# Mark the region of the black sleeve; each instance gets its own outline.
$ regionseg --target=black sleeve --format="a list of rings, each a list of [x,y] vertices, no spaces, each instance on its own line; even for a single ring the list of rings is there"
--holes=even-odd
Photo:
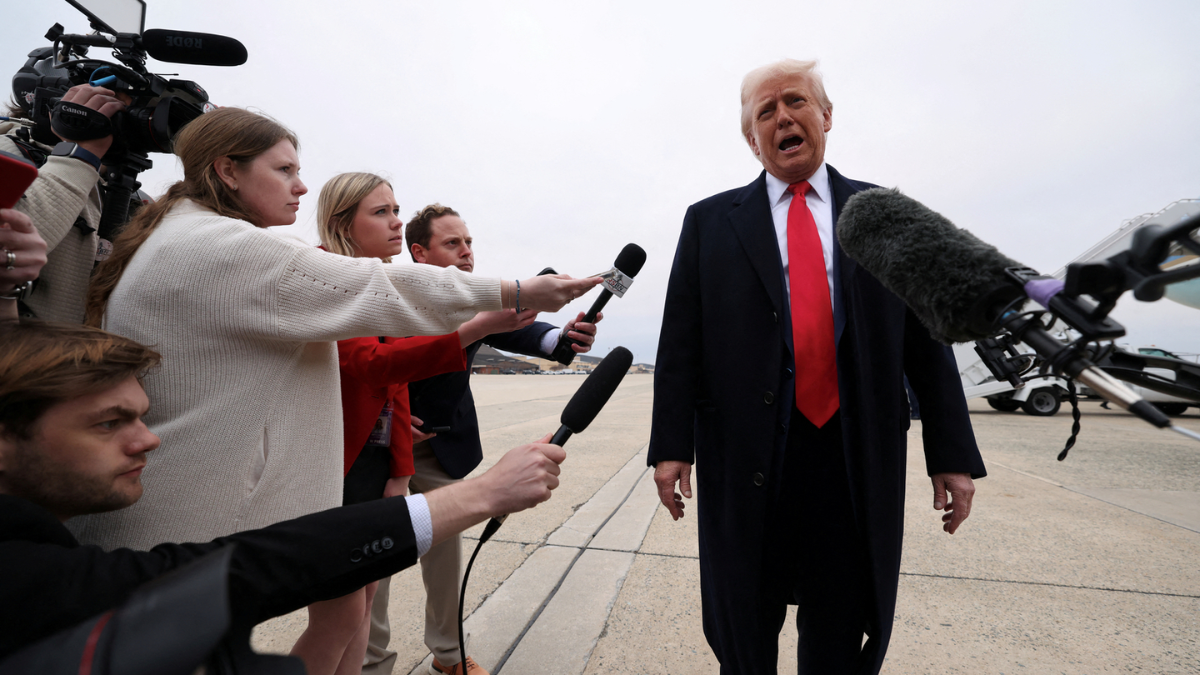
[[[138,586],[224,546],[236,544],[230,575],[231,604],[235,622],[252,624],[299,609],[316,601],[336,598],[412,565],[417,561],[417,546],[405,499],[395,498],[324,511],[256,530],[242,532],[201,544],[162,544],[146,552],[120,548],[109,553],[95,546],[67,546],[61,541],[6,538],[0,545],[0,575],[5,581],[0,588],[0,658],[22,646],[122,604]],[[49,526],[61,526],[42,510]]]
[[[552,355],[543,352],[541,348],[541,340],[547,332],[559,328],[545,322],[535,322],[530,325],[512,332],[489,335],[481,341],[496,349],[535,357],[548,358]]]

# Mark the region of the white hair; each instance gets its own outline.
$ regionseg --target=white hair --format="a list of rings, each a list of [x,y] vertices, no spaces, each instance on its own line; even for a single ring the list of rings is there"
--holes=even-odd
[[[818,61],[814,60],[802,61],[794,59],[785,59],[754,69],[744,77],[741,89],[741,124],[742,134],[748,143],[751,128],[753,103],[750,99],[760,86],[767,81],[799,75],[804,75],[808,77],[823,109],[828,110],[832,108],[832,104],[825,92],[822,76],[817,69]]]

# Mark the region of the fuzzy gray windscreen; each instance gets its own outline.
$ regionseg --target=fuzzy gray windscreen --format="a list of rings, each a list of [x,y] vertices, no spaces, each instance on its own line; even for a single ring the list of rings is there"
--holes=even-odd
[[[953,225],[948,219],[894,189],[875,188],[858,193],[850,198],[840,214],[837,226],[837,235],[845,252],[906,303],[927,327],[934,338],[946,344],[977,340],[994,333],[992,318],[981,304],[1020,297],[1022,292],[1004,273],[1005,268],[1022,266],[972,234]]]

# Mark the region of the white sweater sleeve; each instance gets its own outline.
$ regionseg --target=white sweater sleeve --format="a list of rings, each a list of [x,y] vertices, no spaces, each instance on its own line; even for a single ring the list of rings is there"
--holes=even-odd
[[[366,335],[404,336],[448,334],[480,311],[501,309],[500,280],[473,276],[457,269],[415,264],[386,264],[374,258],[353,258],[325,252],[312,247],[298,248],[282,271],[278,284],[277,325],[281,338],[308,340],[337,340]]]

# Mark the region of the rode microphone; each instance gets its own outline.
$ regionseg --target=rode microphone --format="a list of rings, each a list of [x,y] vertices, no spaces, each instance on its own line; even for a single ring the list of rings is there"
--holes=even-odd
[[[1056,307],[1069,300],[1055,289],[1057,284],[1040,284],[1047,279],[1011,259],[927,207],[893,189],[875,188],[855,194],[846,203],[837,222],[837,235],[844,251],[910,307],[936,340],[949,344],[983,339],[1007,330],[1044,357],[1054,370],[1079,380],[1112,402],[1160,428],[1169,428],[1200,441],[1200,435],[1173,425],[1165,414],[1090,361],[1087,355],[1053,337],[1037,318],[1020,312],[1028,297],[1026,287],[1057,315]],[[1125,329],[1108,320],[1107,333],[1121,336]]]
[[[588,323],[594,322],[596,317],[614,294],[621,298],[633,283],[633,279],[640,271],[646,260],[646,252],[639,246],[631,242],[623,248],[616,260],[612,269],[600,275],[604,278],[604,288],[584,317],[582,321]],[[571,345],[583,344],[578,341],[567,337],[565,330],[550,358],[564,365],[569,365],[576,355]]]
[[[141,45],[149,56],[165,62],[213,66],[239,66],[247,61],[248,55],[245,46],[236,39],[220,35],[160,29],[150,29],[143,32],[140,38]]]

